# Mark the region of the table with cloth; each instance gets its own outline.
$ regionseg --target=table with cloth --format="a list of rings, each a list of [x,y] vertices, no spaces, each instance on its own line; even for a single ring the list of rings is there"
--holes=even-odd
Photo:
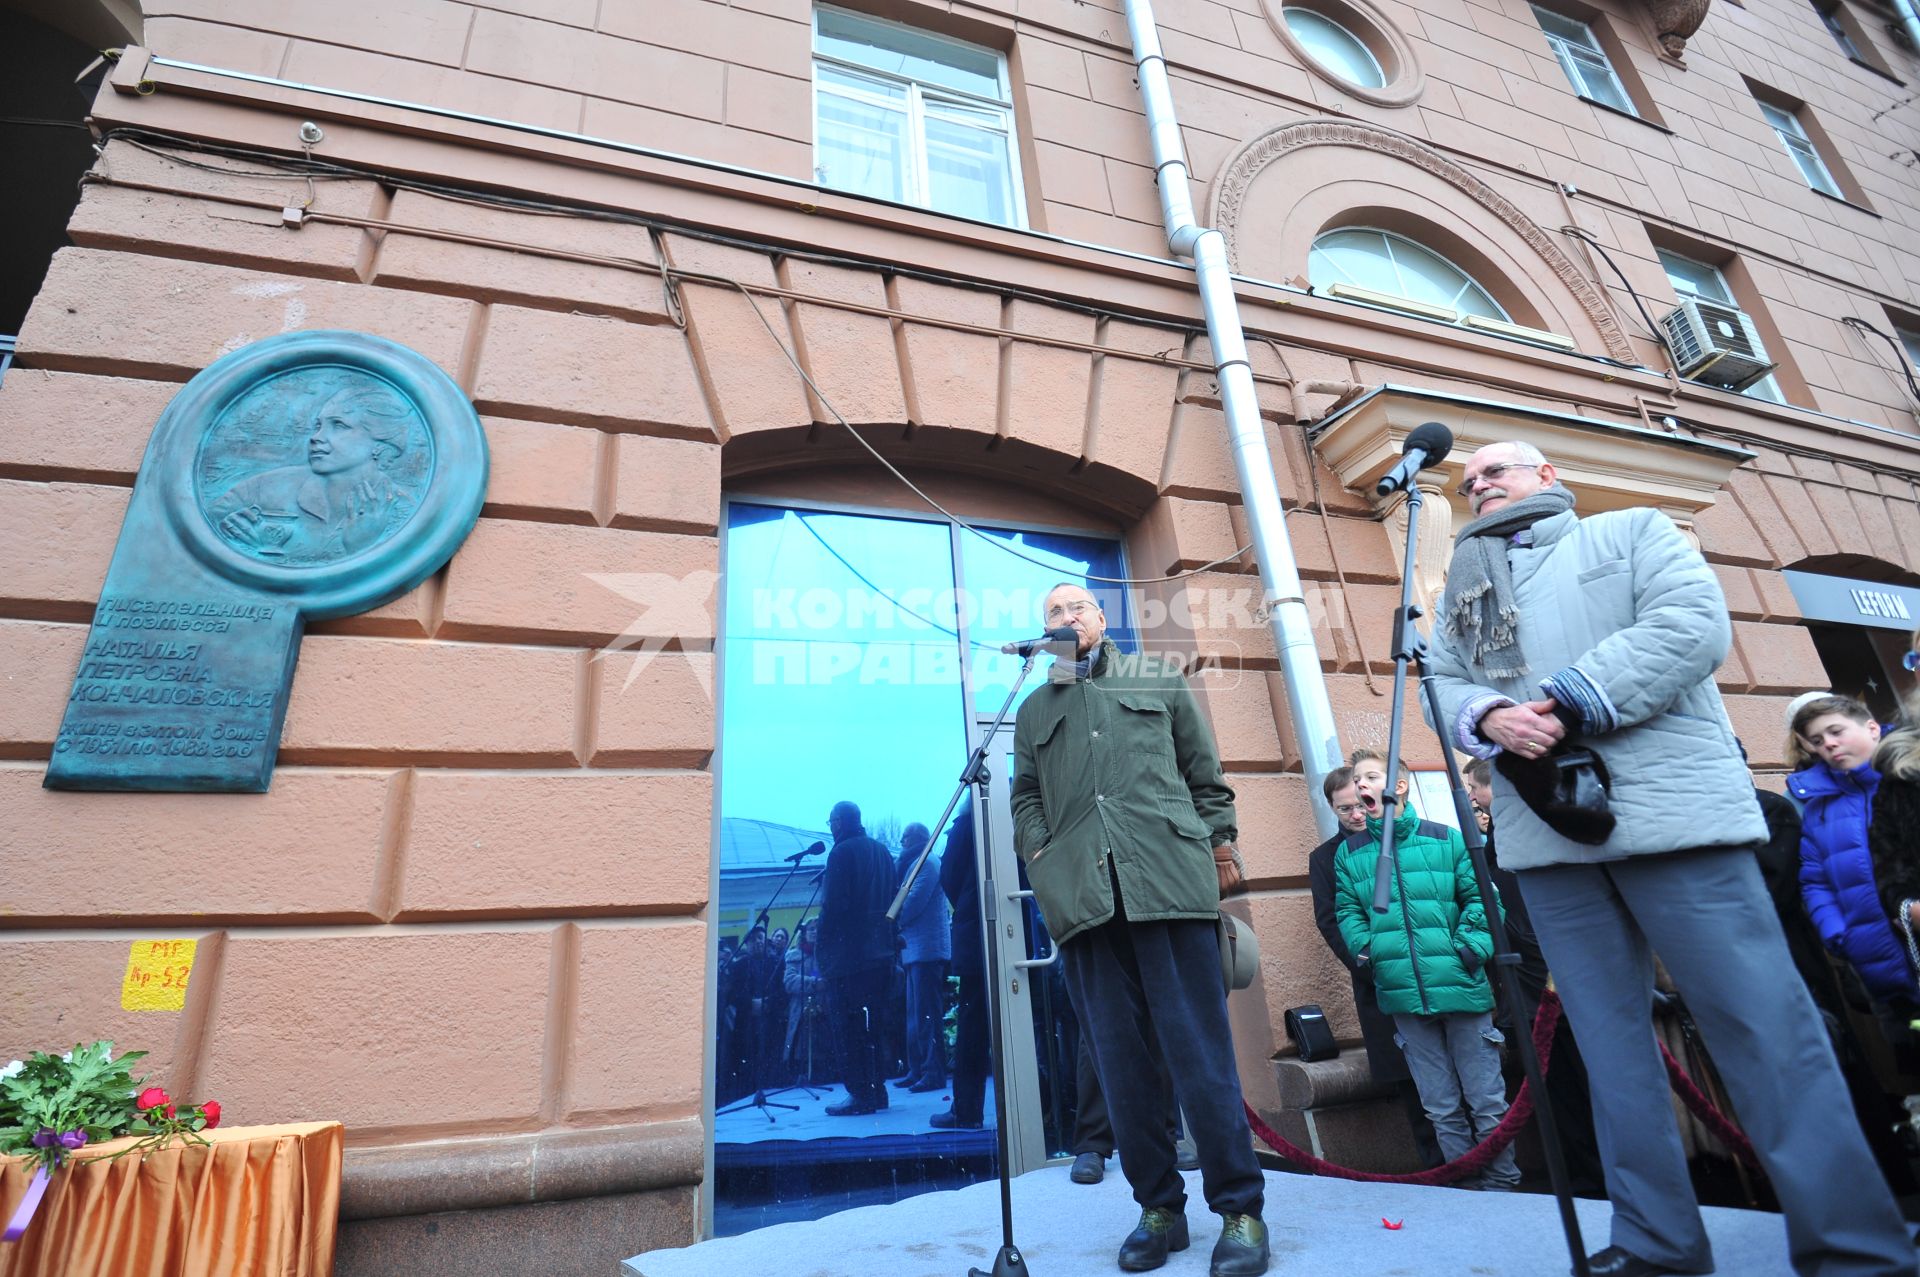
[[[111,1160],[106,1156],[137,1142],[130,1137],[84,1148],[57,1172],[22,1239],[0,1244],[0,1277],[250,1277],[326,1277],[331,1272],[338,1216],[344,1131],[339,1122],[209,1129],[206,1146],[183,1139]],[[36,1163],[24,1157],[0,1157],[0,1220],[10,1219],[29,1189]]]

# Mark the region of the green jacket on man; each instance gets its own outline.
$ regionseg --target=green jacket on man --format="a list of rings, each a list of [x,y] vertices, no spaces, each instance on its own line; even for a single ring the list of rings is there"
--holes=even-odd
[[[1448,825],[1424,821],[1409,809],[1396,820],[1396,871],[1391,879],[1388,912],[1375,914],[1372,905],[1383,821],[1370,817],[1366,831],[1350,834],[1335,854],[1336,918],[1349,952],[1368,961],[1381,1010],[1389,1014],[1433,1015],[1487,1011],[1495,1004],[1484,966],[1492,954],[1492,942],[1469,856],[1460,834]]]
[[[1233,790],[1225,782],[1211,733],[1175,659],[1119,652],[1110,640],[1103,640],[1085,678],[1072,662],[1062,661],[1017,712],[1011,804],[1017,850],[1055,941],[1065,941],[1114,917],[1112,881],[1116,876],[1130,921],[1217,918],[1220,888],[1211,848],[1236,838]]]

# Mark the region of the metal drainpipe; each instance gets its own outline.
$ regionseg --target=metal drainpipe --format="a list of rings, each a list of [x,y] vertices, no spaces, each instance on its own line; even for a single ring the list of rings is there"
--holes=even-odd
[[[1326,774],[1341,765],[1340,746],[1308,611],[1262,426],[1223,237],[1216,229],[1199,227],[1192,207],[1188,173],[1155,21],[1149,0],[1124,0],[1147,121],[1168,242],[1173,254],[1193,259],[1241,490],[1265,595],[1272,605],[1269,620],[1280,659],[1295,738],[1299,745],[1317,823],[1322,836],[1331,836],[1337,827],[1320,789]]]
[[[1912,50],[1916,55],[1920,55],[1920,19],[1911,0],[1891,0],[1899,20],[1912,46]]]

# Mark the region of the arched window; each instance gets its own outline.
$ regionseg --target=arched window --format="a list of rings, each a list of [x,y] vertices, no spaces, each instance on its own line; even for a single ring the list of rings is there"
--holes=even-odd
[[[1326,71],[1363,88],[1382,88],[1387,82],[1386,73],[1368,45],[1345,26],[1328,16],[1312,9],[1289,4],[1283,8],[1283,17],[1287,27],[1310,57]]]
[[[1373,228],[1344,228],[1323,233],[1315,239],[1309,254],[1309,280],[1316,289],[1389,306],[1409,302],[1401,308],[1460,323],[1470,317],[1512,323],[1507,311],[1472,277],[1439,254],[1403,236]]]

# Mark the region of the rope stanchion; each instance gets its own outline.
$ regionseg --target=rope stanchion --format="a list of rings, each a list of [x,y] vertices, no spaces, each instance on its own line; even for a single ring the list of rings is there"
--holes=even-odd
[[[1711,1102],[1665,1046],[1661,1043],[1661,1051],[1671,1085],[1691,1113],[1734,1155],[1750,1167],[1762,1169],[1756,1152],[1745,1134]]]
[[[1530,1083],[1523,1082],[1502,1121],[1468,1152],[1438,1167],[1418,1172],[1397,1174],[1366,1172],[1329,1162],[1293,1145],[1274,1130],[1243,1099],[1243,1107],[1252,1132],[1284,1159],[1313,1174],[1357,1182],[1396,1183],[1430,1186],[1450,1184],[1484,1170],[1510,1144],[1533,1115],[1534,1103]],[[1696,1118],[1735,1155],[1752,1166],[1760,1166],[1752,1145],[1733,1122],[1716,1108],[1662,1044],[1661,1049],[1672,1087]],[[1563,1009],[1554,990],[1545,990],[1531,1030],[1543,1077],[1550,1068],[1552,1048]]]

